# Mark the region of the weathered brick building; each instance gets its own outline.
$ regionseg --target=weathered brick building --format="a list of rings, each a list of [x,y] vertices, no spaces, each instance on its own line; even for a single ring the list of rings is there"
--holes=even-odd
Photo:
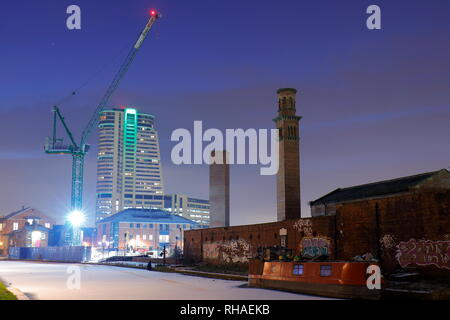
[[[382,181],[356,186],[345,188],[339,188],[320,198],[310,202],[312,217],[318,216],[335,215],[338,204],[344,204],[357,202],[362,200],[381,199],[403,195],[412,194],[418,191],[450,189],[450,172],[443,168],[442,170],[419,174],[411,176]]]
[[[215,228],[189,231],[185,231],[184,246],[186,258],[195,261],[203,261],[213,264],[237,264],[246,265],[250,258],[255,257],[258,247],[264,247],[280,245],[280,229],[287,228],[287,247],[294,249],[294,254],[300,256],[306,252],[327,252],[332,260],[349,260],[368,254],[380,259],[382,270],[386,274],[402,267],[410,267],[419,268],[425,276],[441,276],[450,278],[450,190],[435,190],[379,199],[366,200],[338,205],[335,215],[301,219],[292,219],[279,222],[222,228]]]
[[[28,207],[22,207],[22,209],[11,213],[0,218],[0,255],[6,255],[10,246],[36,247],[37,246],[46,246],[48,241],[48,233],[54,224],[54,220],[36,209]]]

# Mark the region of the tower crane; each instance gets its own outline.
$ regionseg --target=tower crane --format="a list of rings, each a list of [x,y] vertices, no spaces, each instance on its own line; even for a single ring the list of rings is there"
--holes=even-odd
[[[97,126],[99,119],[99,115],[109,103],[111,97],[119,85],[129,68],[146,37],[153,25],[162,15],[155,10],[151,10],[149,19],[145,27],[134,45],[129,52],[126,58],[120,67],[102,98],[96,109],[82,133],[79,143],[77,143],[57,105],[53,109],[53,136],[47,137],[44,149],[47,154],[72,155],[72,175],[71,198],[71,211],[74,219],[70,225],[66,220],[66,226],[72,225],[70,230],[66,235],[66,245],[81,245],[81,240],[79,227],[83,219],[81,213],[83,202],[83,181],[84,159],[90,147],[87,143],[92,130]],[[70,144],[64,144],[63,139],[57,137],[57,125],[59,119],[70,141]]]

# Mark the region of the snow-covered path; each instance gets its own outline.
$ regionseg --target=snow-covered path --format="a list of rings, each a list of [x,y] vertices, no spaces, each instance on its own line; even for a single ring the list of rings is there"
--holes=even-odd
[[[115,299],[150,300],[178,300],[182,299],[193,300],[257,300],[261,299],[274,300],[290,300],[323,299],[323,298],[264,289],[250,288],[240,288],[245,282],[222,280],[197,277],[178,274],[156,272],[144,270],[100,265],[93,265],[27,262],[5,261],[0,261],[0,279],[5,283],[21,291],[32,299],[43,299],[47,300],[62,299],[83,299],[87,300],[94,299],[104,300]],[[70,276],[69,286],[77,283],[74,277],[78,270],[80,270],[80,289],[70,289],[67,285]],[[69,269],[73,266],[79,269]]]

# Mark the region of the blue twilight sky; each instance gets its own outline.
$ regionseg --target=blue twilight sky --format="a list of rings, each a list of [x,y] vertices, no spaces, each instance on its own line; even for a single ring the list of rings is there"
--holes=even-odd
[[[299,90],[297,109],[301,117],[302,215],[309,215],[308,202],[336,188],[450,167],[450,18],[450,0],[370,0],[280,0],[276,1],[234,0],[120,0],[70,0],[3,0],[0,7],[0,216],[25,205],[37,208],[61,220],[70,202],[70,157],[47,156],[43,152],[44,138],[51,133],[51,107],[72,91],[82,87],[75,96],[62,102],[60,107],[73,131],[79,136],[113,76],[148,19],[149,9],[156,8],[164,15],[152,31],[111,102],[115,105],[130,105],[155,115],[160,138],[166,192],[208,197],[208,168],[204,166],[174,166],[170,159],[171,148],[170,133],[177,128],[193,129],[193,120],[203,120],[203,128],[273,128],[272,118],[276,115],[276,90],[281,87],[294,87]],[[231,225],[271,221],[276,220],[275,177],[259,176],[259,166],[233,166],[231,176]],[[87,159],[85,177],[85,209],[93,216],[95,200],[96,134],[91,137],[93,148]],[[66,8],[72,4],[80,5],[82,12],[82,30],[71,31],[66,28]],[[366,28],[366,8],[372,4],[380,5],[382,12],[382,30],[371,31]]]

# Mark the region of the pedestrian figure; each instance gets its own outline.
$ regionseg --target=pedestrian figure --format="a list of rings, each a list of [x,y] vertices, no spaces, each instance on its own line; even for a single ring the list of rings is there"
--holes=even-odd
[[[147,266],[147,270],[151,271],[152,269],[152,263],[153,262],[149,261]]]

